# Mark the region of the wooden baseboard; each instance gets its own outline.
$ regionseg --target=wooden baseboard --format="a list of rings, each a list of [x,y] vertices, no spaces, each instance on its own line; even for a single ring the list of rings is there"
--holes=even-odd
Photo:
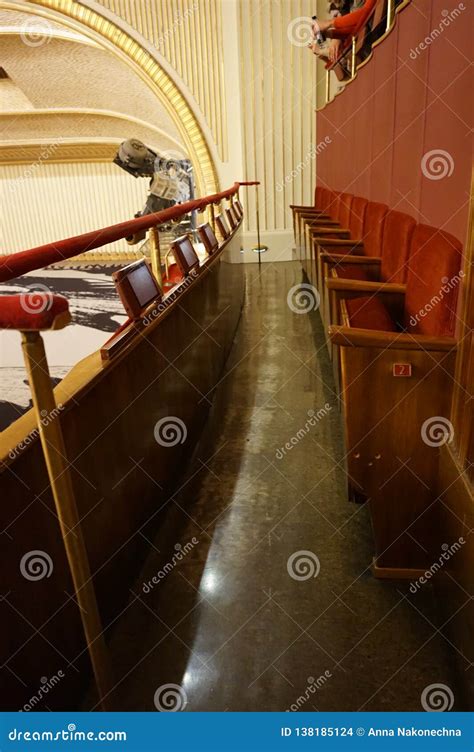
[[[378,579],[415,580],[424,575],[426,570],[422,569],[408,568],[384,567],[377,564],[376,556],[374,557],[372,562],[371,569],[373,576]]]

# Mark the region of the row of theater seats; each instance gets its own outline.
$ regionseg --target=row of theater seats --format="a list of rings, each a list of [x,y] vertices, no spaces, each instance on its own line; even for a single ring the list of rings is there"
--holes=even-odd
[[[163,290],[168,290],[179,282],[199,266],[201,260],[189,236],[185,235],[172,242],[169,251],[170,263],[166,262],[166,268],[163,277]],[[238,226],[243,217],[243,207],[238,199],[231,203],[215,217],[215,227],[218,231],[222,242],[226,241]],[[211,256],[219,247],[219,243],[213,229],[207,222],[197,227],[199,239],[203,247],[205,256]]]
[[[324,324],[344,419],[349,495],[356,500],[369,499],[376,542],[376,571],[383,574],[421,567],[434,542],[429,533],[428,517],[433,505],[432,490],[437,470],[437,455],[444,431],[449,434],[449,416],[456,347],[455,332],[460,283],[462,279],[462,246],[456,238],[436,228],[418,223],[408,215],[360,197],[318,188],[314,207],[292,206],[296,249],[306,275],[321,296],[319,310]]]

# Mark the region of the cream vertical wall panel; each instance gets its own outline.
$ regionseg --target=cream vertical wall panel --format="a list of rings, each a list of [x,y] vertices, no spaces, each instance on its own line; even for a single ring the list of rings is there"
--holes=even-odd
[[[223,60],[223,30],[222,25],[225,21],[226,4],[234,0],[98,0],[102,5],[133,27],[162,54],[183,80],[198,104],[211,130],[221,160],[226,162],[228,149],[225,98],[225,82]]]
[[[132,218],[135,212],[141,209],[146,201],[148,181],[144,179],[137,179],[125,173],[113,164],[90,163],[50,164],[44,163],[36,170],[27,165],[5,165],[0,167],[0,200],[2,207],[0,226],[0,253],[4,254],[19,251],[100,228]],[[107,250],[122,251],[128,248],[125,240],[103,247]]]
[[[312,203],[315,183],[315,163],[311,156],[312,147],[316,145],[315,128],[316,82],[316,62],[303,40],[309,29],[311,16],[314,12],[314,3],[309,0],[284,0],[277,2],[270,0],[239,0],[239,34],[241,55],[242,103],[242,116],[244,120],[244,171],[246,179],[258,178],[262,184],[260,192],[261,229],[268,232],[290,230],[292,222],[288,206],[292,203]],[[247,229],[253,232],[256,228],[254,192],[248,191]],[[304,166],[293,179],[291,173],[301,162]],[[297,34],[296,29],[301,30],[301,37]]]

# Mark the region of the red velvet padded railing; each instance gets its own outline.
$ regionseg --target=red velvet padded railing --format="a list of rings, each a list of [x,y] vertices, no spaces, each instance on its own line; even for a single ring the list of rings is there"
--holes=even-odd
[[[224,191],[177,205],[168,209],[80,235],[47,244],[28,250],[0,257],[0,282],[10,280],[29,272],[73,257],[77,255],[103,246],[107,244],[130,236],[141,231],[172,220],[196,210],[203,210],[207,205],[215,204],[236,194],[241,186],[259,185],[257,181],[237,182],[230,188]]]

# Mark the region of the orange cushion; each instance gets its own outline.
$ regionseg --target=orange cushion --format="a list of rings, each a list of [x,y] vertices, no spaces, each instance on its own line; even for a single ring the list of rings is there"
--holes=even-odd
[[[380,299],[376,296],[368,296],[359,298],[347,299],[346,304],[349,316],[351,326],[357,328],[368,329],[382,331],[396,332],[397,329],[390,315]]]

